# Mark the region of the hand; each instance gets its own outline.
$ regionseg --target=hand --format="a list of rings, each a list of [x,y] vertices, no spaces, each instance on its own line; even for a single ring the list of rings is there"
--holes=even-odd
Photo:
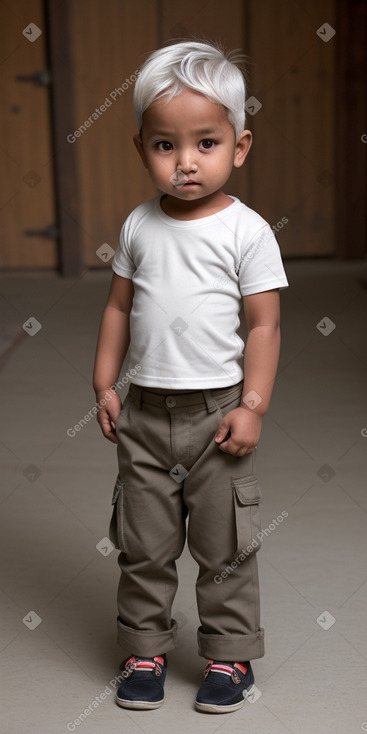
[[[121,411],[121,401],[117,393],[111,389],[101,391],[96,391],[96,398],[97,404],[101,404],[101,401],[106,403],[100,407],[97,414],[97,421],[101,428],[103,434],[107,439],[116,444],[118,443],[116,435],[116,425],[117,419]]]
[[[262,417],[249,410],[239,407],[229,412],[222,420],[215,436],[215,440],[219,445],[219,449],[225,453],[228,453],[239,457],[250,453],[256,447],[260,437],[262,421]],[[229,431],[231,435],[224,441]]]

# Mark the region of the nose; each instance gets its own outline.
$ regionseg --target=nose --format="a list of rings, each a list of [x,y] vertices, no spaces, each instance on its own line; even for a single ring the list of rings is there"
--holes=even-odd
[[[181,170],[187,175],[188,173],[197,171],[198,167],[196,161],[197,151],[190,148],[187,148],[180,150],[177,162],[177,170]]]

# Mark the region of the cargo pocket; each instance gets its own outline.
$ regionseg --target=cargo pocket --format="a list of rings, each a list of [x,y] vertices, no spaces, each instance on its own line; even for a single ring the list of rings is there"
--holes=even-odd
[[[109,528],[109,538],[116,548],[124,552],[126,552],[123,527],[124,516],[123,509],[123,492],[124,482],[118,474],[114,487],[112,500],[113,510]]]
[[[261,545],[261,524],[259,503],[261,502],[262,498],[261,490],[256,475],[251,475],[241,478],[232,478],[232,482],[234,491],[234,504],[237,539],[237,552],[240,552],[249,554],[258,550]]]

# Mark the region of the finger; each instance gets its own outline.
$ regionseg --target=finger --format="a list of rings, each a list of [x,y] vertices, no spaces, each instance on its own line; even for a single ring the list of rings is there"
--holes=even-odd
[[[224,422],[222,422],[219,427],[215,436],[215,442],[220,443],[224,441],[230,437],[230,432],[228,424]]]
[[[252,449],[251,447],[241,446],[237,445],[233,440],[229,440],[224,442],[219,445],[219,449],[225,453],[230,454],[234,456],[241,457],[250,453],[251,453]]]
[[[108,421],[102,426],[101,426],[103,434],[107,439],[116,444],[118,443],[118,442],[115,429],[111,426],[110,422]]]
[[[224,453],[228,453],[227,448],[227,443],[229,442],[224,443],[226,444],[222,443],[218,445],[219,450],[223,452]]]
[[[108,417],[104,417],[98,422],[100,422],[100,426],[103,434],[107,439],[117,444],[116,430],[114,425],[112,421],[110,421]]]
[[[230,439],[229,439],[219,444],[218,448],[223,452],[229,454],[235,454],[236,450],[236,446],[234,448],[233,441],[231,443]]]
[[[110,441],[115,444],[118,444],[118,441],[116,437],[113,433],[108,434],[104,433],[105,437]]]
[[[236,454],[236,456],[240,457],[246,455],[250,454],[252,452],[252,448],[242,447],[241,450],[240,448]]]

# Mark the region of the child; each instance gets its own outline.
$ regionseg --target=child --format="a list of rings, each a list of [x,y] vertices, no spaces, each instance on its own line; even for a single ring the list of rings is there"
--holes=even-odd
[[[161,195],[137,207],[125,220],[112,266],[114,271],[109,297],[102,318],[95,365],[94,386],[98,402],[104,398],[98,418],[104,436],[118,445],[119,472],[114,491],[110,536],[119,550],[118,639],[127,656],[121,665],[122,677],[116,700],[123,708],[152,709],[163,704],[168,651],[177,647],[177,623],[170,616],[177,585],[176,563],[184,547],[188,517],[188,547],[199,568],[196,589],[199,617],[198,654],[209,659],[195,705],[198,711],[222,713],[240,709],[254,682],[250,660],[264,656],[264,632],[260,625],[257,562],[260,490],[256,476],[255,451],[275,379],[279,353],[279,289],[288,286],[274,232],[259,215],[222,190],[233,168],[242,166],[252,143],[250,131],[244,129],[245,84],[240,69],[214,45],[189,41],[171,45],[154,52],[143,65],[134,89],[134,103],[139,132],[133,139],[143,163]],[[114,388],[129,345],[131,385],[122,407]],[[246,348],[237,333],[242,298],[248,333]]]

